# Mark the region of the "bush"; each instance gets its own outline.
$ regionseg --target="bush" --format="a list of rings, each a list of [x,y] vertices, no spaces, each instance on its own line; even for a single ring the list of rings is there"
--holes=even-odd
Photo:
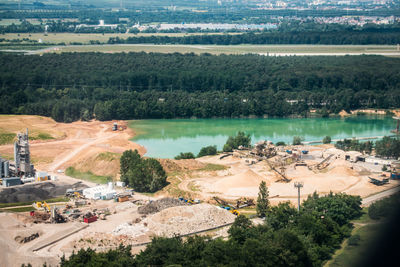
[[[323,144],[330,144],[331,142],[331,137],[329,136],[325,136],[322,141]]]
[[[184,153],[181,152],[178,156],[175,157],[176,160],[187,159],[194,159],[195,157],[193,153],[192,152],[188,152]]]
[[[226,143],[223,148],[223,151],[226,152],[231,152],[234,150],[232,149],[237,149],[239,146],[248,147],[250,146],[251,140],[250,135],[245,135],[245,133],[239,131],[237,135],[235,137],[231,136],[230,135]]]
[[[133,187],[136,191],[141,192],[154,192],[160,189],[166,185],[166,174],[163,168],[159,162],[155,159],[152,158],[142,159],[137,150],[134,151],[130,150],[124,152],[120,159],[120,164],[121,180],[127,184]]]
[[[296,136],[294,136],[293,139],[293,145],[301,145],[302,143],[303,140],[304,142],[304,137]]]
[[[282,141],[280,141],[276,143],[276,146],[286,146],[286,143]]]
[[[199,152],[197,157],[201,157],[209,155],[216,155],[217,153],[217,147],[215,146],[209,146],[201,148],[200,152]]]

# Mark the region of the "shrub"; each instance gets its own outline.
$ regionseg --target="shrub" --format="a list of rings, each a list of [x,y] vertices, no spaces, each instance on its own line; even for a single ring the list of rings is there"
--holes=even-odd
[[[187,159],[194,159],[195,157],[193,153],[192,152],[188,152],[184,153],[182,152],[177,156],[175,158],[176,160]]]
[[[330,144],[331,142],[331,137],[329,136],[325,136],[322,141],[323,144]]]
[[[250,135],[245,135],[245,133],[239,131],[237,135],[235,137],[231,136],[230,135],[226,143],[223,148],[223,151],[226,152],[230,152],[234,149],[237,149],[239,146],[248,147],[250,146],[251,140]]]
[[[286,143],[282,141],[280,141],[276,143],[276,146],[286,146]]]
[[[304,142],[304,137],[296,136],[294,136],[293,139],[293,145],[301,145],[302,143],[303,140]]]
[[[197,157],[201,157],[209,155],[216,155],[217,153],[217,147],[215,146],[209,146],[201,148],[200,152],[199,152]]]

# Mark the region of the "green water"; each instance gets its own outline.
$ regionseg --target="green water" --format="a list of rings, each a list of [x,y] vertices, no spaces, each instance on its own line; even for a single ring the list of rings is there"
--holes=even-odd
[[[292,142],[294,136],[303,136],[306,141],[318,141],[323,139],[327,134],[334,139],[339,139],[357,137],[368,137],[390,135],[390,130],[395,128],[395,122],[391,117],[377,116],[356,116],[345,118],[313,118],[295,119],[285,118],[263,119],[192,119],[154,120],[143,120],[130,122],[130,127],[134,129],[138,135],[132,140],[148,149],[147,150],[146,156],[162,158],[173,158],[181,152],[192,152],[196,155],[200,150],[202,146],[215,145],[221,150],[229,135],[234,135],[239,131],[243,131],[251,135],[252,143],[262,140],[270,140],[274,142],[281,141],[288,143]]]

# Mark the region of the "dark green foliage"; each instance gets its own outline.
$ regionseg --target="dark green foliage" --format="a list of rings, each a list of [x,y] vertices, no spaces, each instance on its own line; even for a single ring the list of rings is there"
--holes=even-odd
[[[268,211],[266,220],[268,225],[274,229],[278,229],[285,228],[289,227],[290,224],[293,224],[294,220],[298,213],[296,209],[292,206],[291,206],[290,202],[281,202],[276,206],[272,206],[269,213]]]
[[[324,107],[332,113],[336,113],[343,109],[400,107],[400,59],[374,56],[334,57],[269,57],[254,55],[212,55],[139,53],[115,54],[89,53],[63,53],[27,57],[19,55],[0,54],[0,114],[33,114],[53,117],[57,121],[89,120],[95,116],[98,120],[161,118],[197,118],[254,116],[288,116],[294,114],[306,114],[310,108],[320,109]],[[289,104],[288,100],[299,100]]]
[[[201,157],[209,155],[216,155],[217,153],[217,147],[215,146],[209,146],[201,148],[200,152],[199,152],[197,157]]]
[[[329,136],[325,136],[322,141],[323,144],[330,144],[331,142],[331,137]]]
[[[286,146],[286,143],[282,141],[278,141],[276,144],[276,146]]]
[[[166,174],[163,168],[160,163],[156,159],[150,158],[142,159],[137,151],[127,150],[122,155],[120,159],[120,166],[121,180],[139,192],[155,192],[162,188],[166,185]]]
[[[299,136],[295,136],[294,135],[292,144],[295,145],[301,145],[304,140],[304,137]]]
[[[265,181],[262,181],[259,186],[259,190],[256,207],[257,216],[261,217],[265,217],[267,215],[269,208],[270,210],[269,203],[269,199],[268,201],[269,194],[267,186]]]
[[[351,220],[357,218],[362,215],[361,202],[361,196],[353,196],[345,194],[333,194],[331,191],[329,195],[320,197],[317,193],[315,193],[307,198],[303,203],[303,208],[308,212],[316,212],[320,216],[328,216],[341,226],[345,225]]]
[[[229,136],[227,141],[223,148],[223,151],[226,152],[232,152],[233,149],[236,149],[240,147],[238,146],[249,147],[251,143],[251,138],[249,134],[247,135],[243,132],[241,132],[239,131],[236,136]]]
[[[400,140],[398,139],[387,137],[385,136],[382,140],[376,141],[375,151],[378,156],[392,158],[396,158],[400,157]]]
[[[176,160],[185,159],[194,159],[195,157],[193,153],[192,152],[188,152],[184,153],[182,152],[177,156],[175,158]]]
[[[345,139],[342,141],[340,140],[336,142],[335,147],[342,150],[346,151],[350,151],[350,150],[354,151],[358,151],[364,153],[368,153],[369,155],[372,151],[373,147],[373,142],[371,141],[367,141],[362,143],[355,139]]]
[[[243,215],[240,215],[236,217],[236,218],[233,225],[232,225],[228,231],[229,235],[231,239],[240,244],[243,244],[249,236],[250,232],[248,231],[250,227],[253,227],[252,223],[247,217]]]
[[[398,193],[391,196],[375,202],[369,206],[368,213],[368,214],[371,219],[378,220],[382,218],[387,218],[393,215],[398,211],[398,207],[400,206],[400,194]]]
[[[90,248],[86,250],[82,249],[75,254],[75,252],[66,260],[64,256],[61,258],[60,267],[106,267],[133,266],[137,266],[135,260],[130,252],[131,248],[130,246],[125,247],[121,245],[118,249],[105,252],[101,252],[97,253]]]

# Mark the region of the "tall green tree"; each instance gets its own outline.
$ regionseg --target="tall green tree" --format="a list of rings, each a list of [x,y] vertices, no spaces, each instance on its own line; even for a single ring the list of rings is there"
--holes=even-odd
[[[163,168],[159,162],[155,159],[152,158],[142,159],[137,150],[133,151],[129,150],[123,153],[120,160],[120,164],[121,180],[123,181],[128,185],[133,187],[136,191],[141,192],[155,192],[160,189],[166,185],[166,180],[167,176]]]
[[[270,207],[269,206],[269,202],[268,198],[269,194],[267,186],[265,181],[262,181],[259,186],[259,191],[257,200],[256,211],[258,216],[261,217],[265,217]]]

